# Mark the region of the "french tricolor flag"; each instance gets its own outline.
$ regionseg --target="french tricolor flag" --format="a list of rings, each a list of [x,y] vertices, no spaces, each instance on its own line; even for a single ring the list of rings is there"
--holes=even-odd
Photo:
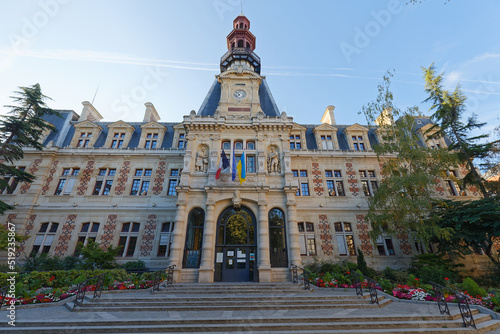
[[[230,165],[229,161],[224,151],[224,149],[222,149],[220,162],[219,163],[218,169],[216,173],[216,179],[219,179],[220,175],[222,170],[228,168]]]

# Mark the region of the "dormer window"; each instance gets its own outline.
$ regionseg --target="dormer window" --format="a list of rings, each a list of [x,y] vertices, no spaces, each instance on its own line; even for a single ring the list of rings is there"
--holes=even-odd
[[[293,150],[300,150],[301,148],[301,140],[300,135],[290,135],[290,149]]]
[[[90,132],[82,132],[80,134],[77,147],[81,147],[86,148],[90,146],[90,140],[92,136],[92,133]]]
[[[180,133],[179,135],[178,146],[179,149],[185,149],[186,147],[186,140],[185,135],[184,133]]]
[[[332,136],[330,135],[321,135],[321,139],[322,147],[323,150],[333,150],[333,145]]]
[[[158,137],[158,133],[147,133],[146,137],[145,144],[144,148],[157,148]]]
[[[354,150],[359,151],[364,151],[366,150],[364,142],[362,136],[352,136],[352,139]]]
[[[111,148],[122,148],[123,146],[125,135],[125,133],[114,133],[113,136],[112,145],[111,143]]]

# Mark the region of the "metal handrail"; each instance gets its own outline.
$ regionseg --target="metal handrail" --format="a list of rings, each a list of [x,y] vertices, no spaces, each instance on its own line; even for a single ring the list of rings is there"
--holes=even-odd
[[[173,284],[173,275],[174,269],[177,265],[172,265],[164,269],[160,270],[159,270],[153,273],[153,285],[152,292],[157,291],[159,291],[160,285],[162,281],[163,272],[164,273],[166,273],[165,282],[167,286]]]
[[[379,304],[378,294],[376,286],[377,282],[373,279],[357,272],[353,272],[351,273],[355,282],[356,294],[359,295],[363,296],[362,282],[367,281],[367,284],[369,289],[371,301],[372,304]],[[362,276],[363,280],[360,280]]]
[[[0,305],[0,309],[1,309],[4,302],[5,302],[5,298],[7,294],[8,289],[9,291],[10,286],[5,286],[1,288],[0,289],[0,299],[1,297]]]
[[[310,285],[313,284],[309,279],[309,278],[305,276],[306,270],[303,268],[293,264],[292,263],[290,268],[292,272],[292,283],[294,284],[298,284],[300,277],[299,273],[298,275],[298,269],[302,270],[302,274],[301,272],[303,283],[304,281],[304,290],[310,290]]]
[[[99,298],[101,297],[104,281],[106,274],[107,273],[103,273],[87,279],[77,284],[77,290],[76,297],[74,303],[74,307],[81,306],[84,300],[86,292],[91,285],[93,285],[91,282],[95,281],[95,287],[93,297],[92,299]]]
[[[445,314],[450,315],[450,313],[446,299],[443,292],[445,289],[449,291],[455,295],[464,325],[464,327],[472,327],[477,329],[468,301],[469,297],[462,293],[447,287],[441,285],[434,282],[429,282],[433,287],[435,291],[439,309],[441,314]]]

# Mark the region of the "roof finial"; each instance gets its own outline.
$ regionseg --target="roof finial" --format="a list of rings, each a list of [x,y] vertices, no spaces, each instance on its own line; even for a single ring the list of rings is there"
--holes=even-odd
[[[243,0],[240,0],[241,8],[241,15],[243,15]]]

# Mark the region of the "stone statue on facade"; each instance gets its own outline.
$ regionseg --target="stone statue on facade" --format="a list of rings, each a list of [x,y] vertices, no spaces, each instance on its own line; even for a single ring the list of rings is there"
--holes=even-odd
[[[271,149],[267,157],[267,168],[269,173],[279,173],[281,170],[281,166],[280,162],[279,153],[277,152],[276,151],[274,147],[271,147]]]
[[[209,158],[208,160],[208,155],[206,152],[206,151],[205,147],[202,147],[200,151],[197,154],[197,156],[195,162],[195,170],[198,172],[207,172],[208,168],[208,164]]]

